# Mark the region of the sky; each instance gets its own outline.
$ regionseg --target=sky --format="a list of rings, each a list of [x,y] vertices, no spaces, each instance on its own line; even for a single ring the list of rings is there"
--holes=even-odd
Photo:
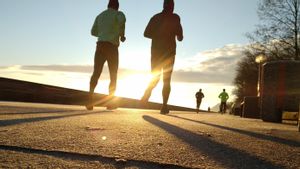
[[[0,77],[7,77],[79,89],[88,90],[88,84],[92,69],[96,38],[90,35],[90,30],[96,16],[107,8],[107,0],[50,0],[0,0],[0,60]],[[201,87],[206,96],[203,102],[203,109],[218,103],[217,95],[225,87],[230,93],[233,88],[232,81],[235,75],[236,64],[242,56],[242,50],[249,43],[245,34],[254,30],[259,21],[256,13],[259,0],[175,0],[175,11],[181,18],[184,34],[184,40],[177,43],[177,51],[170,103],[188,107],[195,107],[194,94]],[[121,44],[119,48],[120,57],[118,95],[134,98],[139,98],[142,94],[150,77],[150,51],[151,41],[143,37],[144,30],[150,18],[155,14],[161,12],[163,0],[120,0],[120,9],[126,16],[126,42]],[[109,77],[105,69],[100,79],[102,86],[97,88],[98,92],[107,93],[107,86]],[[152,101],[161,102],[160,96],[161,84],[153,94]],[[134,87],[134,91],[127,89]]]

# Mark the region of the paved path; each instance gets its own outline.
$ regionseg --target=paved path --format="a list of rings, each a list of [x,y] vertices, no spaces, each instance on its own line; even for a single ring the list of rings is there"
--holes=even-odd
[[[249,119],[212,113],[202,113],[172,112],[168,115],[160,115],[158,111],[152,110],[119,109],[114,111],[107,111],[103,108],[97,108],[93,111],[86,111],[83,107],[39,104],[14,103],[0,102],[0,168],[123,168],[206,168],[250,169],[261,168],[300,168],[300,133],[296,131],[298,126],[282,124],[265,123],[260,120]]]

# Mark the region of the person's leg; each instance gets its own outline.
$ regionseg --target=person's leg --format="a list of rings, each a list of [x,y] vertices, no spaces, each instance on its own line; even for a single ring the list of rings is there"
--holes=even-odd
[[[196,108],[199,109],[200,105],[200,103],[198,99],[196,102]]]
[[[225,101],[224,103],[223,112],[226,113],[227,105]]]
[[[163,72],[163,88],[162,92],[163,100],[163,105],[162,109],[163,113],[168,113],[169,111],[167,107],[167,102],[168,104],[169,97],[171,90],[171,78],[173,70],[174,62],[175,60],[175,56],[169,56],[165,59],[164,63]]]
[[[151,95],[152,91],[157,85],[160,79],[161,73],[162,65],[160,61],[159,54],[158,54],[153,51],[152,50],[151,63],[151,70],[152,78],[149,84],[148,85],[147,89],[146,89],[142,98],[142,102],[147,102],[149,99]]]
[[[200,98],[199,103],[199,109],[200,109],[202,101]]]
[[[114,98],[117,84],[117,76],[119,63],[118,48],[118,47],[112,44],[108,43],[107,44],[108,48],[107,53],[107,60],[110,77],[109,91],[109,95],[106,99],[107,105],[107,109],[112,110],[112,109],[116,109],[118,107],[117,102],[118,101]]]
[[[174,63],[175,59],[175,56],[172,56],[165,60],[165,66],[163,68],[163,89],[162,93],[163,97],[163,104],[166,105],[167,105],[171,89],[171,78],[173,70]]]
[[[151,95],[152,91],[157,85],[160,79],[160,77],[161,73],[159,71],[161,70],[157,70],[155,69],[151,71],[152,75],[152,78],[149,84],[148,85],[147,89],[145,91],[143,96],[141,100],[144,102],[147,102],[149,99]]]
[[[101,43],[102,42],[97,42],[97,45],[94,58],[94,68],[93,73],[91,77],[90,82],[89,97],[87,105],[86,104],[87,109],[92,110],[93,108],[93,96],[96,85],[97,87],[98,80],[102,72],[103,66],[106,60],[104,55],[103,54],[104,47],[103,46]]]
[[[196,102],[196,106],[197,112],[196,110],[197,114],[199,112],[200,102],[198,99]]]
[[[110,77],[109,92],[109,94],[110,96],[114,96],[116,90],[117,82],[117,75],[119,63],[118,48],[117,46],[111,45],[110,48],[109,52],[110,52],[108,57],[107,58],[108,65]]]
[[[225,107],[225,102],[221,102],[220,108],[220,112],[223,114]]]
[[[219,111],[221,114],[222,110],[222,103],[224,102],[221,102],[219,107]]]
[[[199,101],[198,112],[200,111],[200,108],[202,100],[200,99]]]

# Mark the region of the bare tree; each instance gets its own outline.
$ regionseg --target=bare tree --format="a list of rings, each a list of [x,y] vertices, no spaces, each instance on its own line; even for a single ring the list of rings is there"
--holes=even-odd
[[[262,0],[259,4],[258,11],[258,15],[261,22],[257,27],[256,31],[247,35],[252,40],[253,48],[260,51],[260,53],[264,53],[271,59],[279,60],[284,59],[290,59],[299,60],[300,58],[299,42],[300,36],[299,34],[300,30],[300,14],[299,12],[300,0]]]
[[[245,96],[256,96],[257,94],[258,71],[259,67],[255,60],[259,54],[264,54],[268,60],[277,60],[288,59],[299,60],[300,58],[299,42],[300,36],[300,14],[299,12],[300,0],[261,0],[258,6],[258,14],[260,22],[255,31],[247,34],[248,37],[251,42],[244,52],[244,56],[238,64],[236,71],[237,73],[233,83],[235,87],[234,93],[237,98],[236,102],[241,102]]]
[[[233,93],[236,97],[236,101],[234,102],[238,103],[242,102],[244,97],[247,96],[256,96],[257,94],[258,73],[258,64],[255,62],[257,54],[257,51],[253,51],[252,48],[246,48],[244,52],[244,56],[238,63],[236,71],[237,73],[233,82],[235,86]]]

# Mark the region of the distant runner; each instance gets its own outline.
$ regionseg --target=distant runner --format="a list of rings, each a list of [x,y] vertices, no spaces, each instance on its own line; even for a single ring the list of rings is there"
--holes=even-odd
[[[204,98],[204,94],[202,93],[202,89],[198,89],[200,90],[195,94],[196,100],[196,107],[197,111],[195,112],[199,113],[199,109],[202,101],[202,98]]]
[[[223,92],[218,95],[220,96],[217,96],[221,99],[220,110],[220,111],[222,114],[226,112],[226,105],[227,107],[226,103],[229,98],[228,94],[226,92],[224,88],[223,91]]]

